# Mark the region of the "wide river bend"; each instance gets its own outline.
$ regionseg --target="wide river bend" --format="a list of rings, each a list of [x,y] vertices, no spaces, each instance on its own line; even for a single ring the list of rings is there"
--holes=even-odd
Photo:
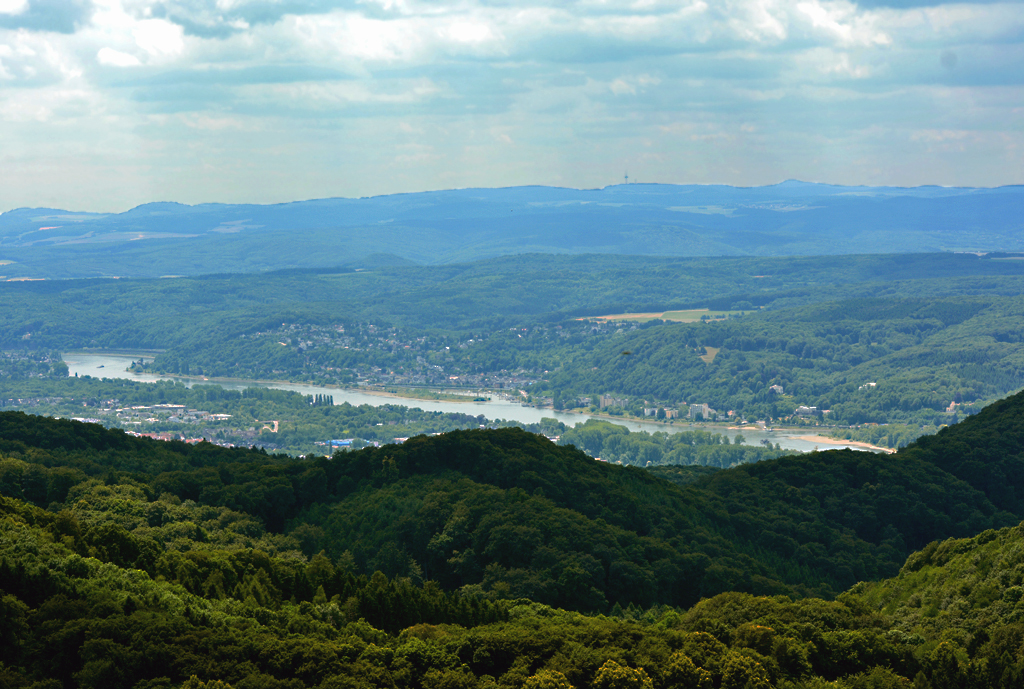
[[[543,418],[554,418],[571,427],[590,418],[602,418],[636,431],[676,433],[691,430],[703,430],[726,435],[731,439],[742,432],[744,444],[756,445],[767,439],[785,449],[801,451],[844,448],[862,450],[866,448],[836,440],[828,443],[805,440],[800,437],[814,434],[809,430],[788,430],[764,431],[745,428],[741,430],[720,425],[706,424],[644,422],[603,417],[585,413],[566,412],[528,406],[498,398],[476,403],[470,399],[464,402],[411,399],[365,392],[357,389],[326,387],[292,383],[168,376],[132,372],[127,369],[133,361],[152,359],[145,354],[94,352],[69,352],[62,355],[71,375],[137,380],[141,382],[155,382],[161,380],[179,381],[190,387],[196,384],[215,384],[227,389],[240,390],[250,387],[263,387],[297,392],[306,395],[332,395],[336,404],[381,406],[387,404],[398,404],[428,411],[451,412],[529,423],[538,423]]]

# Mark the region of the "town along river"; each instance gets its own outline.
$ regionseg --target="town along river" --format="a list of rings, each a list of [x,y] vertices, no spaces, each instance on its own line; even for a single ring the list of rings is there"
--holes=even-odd
[[[147,382],[170,380],[181,382],[190,387],[196,384],[213,384],[232,390],[259,387],[292,391],[305,395],[332,395],[336,404],[379,406],[389,404],[399,404],[428,411],[448,412],[482,416],[489,420],[503,419],[528,424],[538,423],[544,418],[553,418],[571,427],[592,418],[604,419],[633,431],[676,433],[693,429],[723,434],[731,439],[742,433],[746,445],[760,445],[764,440],[788,450],[803,451],[844,448],[861,450],[865,449],[838,440],[828,444],[805,440],[799,436],[813,434],[809,429],[766,431],[745,427],[741,429],[710,424],[692,424],[682,421],[671,423],[628,420],[585,413],[566,412],[523,405],[517,402],[497,398],[486,401],[475,401],[469,396],[465,402],[412,399],[347,388],[326,387],[292,383],[168,376],[132,372],[127,369],[133,361],[152,359],[144,353],[70,352],[62,355],[71,375],[126,379]]]

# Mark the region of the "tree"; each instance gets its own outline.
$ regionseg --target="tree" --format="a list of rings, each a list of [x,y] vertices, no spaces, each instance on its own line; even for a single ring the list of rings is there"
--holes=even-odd
[[[219,680],[211,680],[207,682],[199,680],[196,675],[192,675],[189,680],[182,684],[182,689],[231,689],[231,685]]]
[[[771,689],[768,674],[763,666],[751,658],[731,650],[725,657],[722,667],[721,689]]]
[[[663,684],[663,689],[713,689],[713,679],[711,673],[704,669],[696,666],[691,658],[681,652],[676,652],[670,657],[665,672]]]
[[[593,684],[594,689],[653,689],[653,683],[643,668],[632,668],[621,665],[612,660],[607,660],[599,669],[595,677]]]
[[[529,677],[524,684],[522,689],[575,689],[563,673],[551,670],[541,670],[537,673]]]

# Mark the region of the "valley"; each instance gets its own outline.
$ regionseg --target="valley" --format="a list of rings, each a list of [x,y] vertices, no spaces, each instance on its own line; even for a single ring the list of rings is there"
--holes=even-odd
[[[1,315],[0,347],[8,351],[66,351],[84,348],[162,350],[135,368],[142,373],[385,391],[413,387],[446,393],[475,392],[537,406],[642,421],[649,415],[708,421],[712,411],[724,421],[840,428],[855,432],[862,443],[873,424],[899,426],[899,433],[866,440],[892,448],[913,438],[912,428],[940,427],[1024,385],[1020,363],[1021,263],[958,254],[773,260],[775,278],[748,292],[740,275],[767,275],[759,259],[703,259],[697,262],[626,257],[514,257],[458,267],[382,269],[374,272],[215,276],[198,279],[0,284],[9,308]],[[613,323],[596,319],[603,314],[653,311],[607,308],[612,299],[659,301],[669,310],[685,307],[679,293],[711,307],[757,306],[724,319],[690,322]],[[488,285],[508,282],[528,275],[519,294],[499,297]],[[507,415],[480,410],[489,419]]]
[[[555,439],[567,429],[591,420],[610,420],[634,433],[673,434],[697,430],[724,438],[742,434],[746,444],[756,446],[770,444],[786,450],[801,452],[830,447],[858,447],[856,443],[848,443],[836,438],[803,438],[807,430],[779,428],[766,430],[754,424],[743,426],[686,421],[655,421],[648,417],[630,418],[596,412],[558,410],[522,403],[519,397],[482,399],[478,396],[489,392],[448,395],[449,399],[436,400],[424,395],[413,397],[363,387],[353,388],[325,387],[299,384],[183,377],[176,375],[156,375],[129,369],[131,364],[145,357],[128,353],[106,354],[78,352],[63,355],[70,376],[115,379],[152,383],[161,381],[177,383],[187,386],[215,386],[221,390],[242,392],[255,387],[286,391],[308,398],[329,396],[334,404],[376,408],[400,405],[415,407],[411,413],[422,418],[427,425],[420,428],[420,432],[438,432],[449,427],[441,420],[451,415],[464,420],[465,427],[513,424],[528,428],[545,427],[548,435]],[[205,427],[200,435],[213,439],[217,437],[237,445],[248,445],[257,441],[271,449],[299,453],[328,451],[311,439],[299,445],[280,446],[278,437],[263,434],[254,427],[239,430],[229,423]],[[80,403],[46,406],[45,398],[33,397],[17,405],[13,399],[6,400],[7,406],[69,418],[80,417]],[[148,424],[137,420],[141,432],[177,431],[179,436],[189,428],[165,423]],[[90,405],[89,409],[100,417],[95,419],[110,427],[133,429],[111,418],[111,410]],[[159,405],[168,395],[155,392],[136,401]],[[389,442],[395,440],[372,429],[370,442]],[[222,413],[236,409],[214,401],[212,408]],[[398,437],[408,437],[409,429],[402,425]],[[97,391],[87,397],[100,401]],[[355,432],[353,428],[342,428],[343,434]],[[259,421],[258,417],[248,415],[253,424]],[[428,425],[431,417],[437,419],[436,425]],[[278,416],[281,412],[268,411],[263,413]]]
[[[1024,674],[1018,612],[1024,400],[1024,264],[995,255],[924,253],[895,255],[705,258],[529,254],[436,266],[398,264],[156,279],[41,280],[0,283],[0,511],[0,586],[4,618],[0,678],[10,687],[234,687],[385,689],[654,689],[932,687],[1014,687]]]
[[[0,689],[1024,689],[1024,0],[607,0],[576,2],[470,0],[0,0]]]

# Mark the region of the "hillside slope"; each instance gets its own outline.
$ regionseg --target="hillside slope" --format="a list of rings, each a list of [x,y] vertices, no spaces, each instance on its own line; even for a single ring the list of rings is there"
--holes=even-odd
[[[376,575],[355,577],[340,563],[318,555],[305,562],[285,554],[238,546],[233,514],[162,499],[156,503],[165,526],[150,529],[156,540],[178,527],[177,550],[168,550],[142,571],[122,558],[138,540],[103,519],[114,511],[121,515],[140,497],[129,484],[93,487],[79,494],[80,501],[98,509],[75,508],[80,520],[66,510],[56,515],[9,498],[0,498],[0,684],[11,689],[65,687],[108,689],[224,689],[222,682],[244,689],[473,689],[553,686],[604,689],[620,686],[653,689],[718,686],[767,688],[793,681],[882,678],[898,683],[921,667],[910,642],[887,635],[888,620],[860,604],[725,594],[705,601],[684,616],[673,610],[613,609],[611,616],[590,616],[554,609],[526,600],[492,602],[473,595],[444,594],[434,585]],[[182,535],[190,519],[203,526],[203,540]]]
[[[983,438],[994,428],[1012,450],[1021,400],[1016,397],[894,457],[827,452],[717,472],[681,489],[637,469],[607,466],[521,431],[461,432],[315,461],[139,440],[87,425],[6,413],[0,418],[0,578],[0,682],[4,687],[41,689],[58,686],[112,689],[233,686],[281,689],[515,689],[547,687],[675,689],[686,687],[962,687],[1018,687],[1024,676],[1024,530],[1018,526],[930,544],[910,557],[894,579],[860,584],[834,601],[728,592],[700,600],[686,611],[615,604],[596,617],[552,608],[526,599],[510,600],[514,587],[545,579],[544,559],[566,558],[563,576],[536,590],[540,597],[577,592],[563,604],[589,609],[607,582],[631,576],[642,586],[644,563],[660,555],[651,571],[661,576],[681,554],[703,552],[704,581],[737,559],[774,574],[770,528],[780,528],[772,512],[792,516],[806,539],[786,561],[806,560],[805,580],[819,576],[814,558],[841,552],[828,533],[870,554],[871,533],[857,534],[856,525],[874,521],[899,535],[926,538],[925,525],[934,530],[975,528],[968,522],[940,521],[946,495],[992,511],[979,491],[914,455],[937,451],[951,438]],[[399,546],[422,543],[434,528],[426,550],[455,560],[463,574],[477,538],[489,572],[506,578],[448,592],[425,577],[425,568],[444,564],[401,562]],[[324,538],[344,539],[381,557],[373,566],[406,568],[395,576],[359,574],[361,553],[314,554]],[[256,510],[272,508],[261,520],[234,507],[246,502]],[[608,555],[614,558],[602,584],[598,570]],[[511,566],[533,546],[533,555],[523,567]],[[748,577],[740,586],[780,585]],[[284,519],[286,534],[265,528]],[[691,539],[703,527],[706,540]]]
[[[0,491],[44,505],[73,507],[75,493],[97,483],[129,481],[140,489],[134,510],[142,514],[161,494],[250,516],[274,535],[287,535],[309,556],[323,549],[332,560],[348,559],[356,571],[436,580],[446,590],[460,589],[490,598],[523,596],[575,609],[604,610],[616,603],[689,605],[704,597],[731,590],[762,594],[833,595],[857,582],[894,575],[908,553],[934,540],[1012,525],[1024,517],[998,495],[1000,506],[987,496],[989,476],[953,475],[923,454],[927,448],[971,435],[983,451],[987,428],[1005,428],[998,442],[1021,447],[1020,431],[1006,417],[1018,417],[1024,398],[1021,394],[892,457],[840,450],[772,460],[723,471],[679,487],[637,468],[610,466],[517,429],[462,431],[313,460],[132,439],[132,452],[110,450],[126,440],[121,433],[75,423],[8,413],[0,414],[1,451]],[[120,525],[131,533],[151,525],[129,520]]]

